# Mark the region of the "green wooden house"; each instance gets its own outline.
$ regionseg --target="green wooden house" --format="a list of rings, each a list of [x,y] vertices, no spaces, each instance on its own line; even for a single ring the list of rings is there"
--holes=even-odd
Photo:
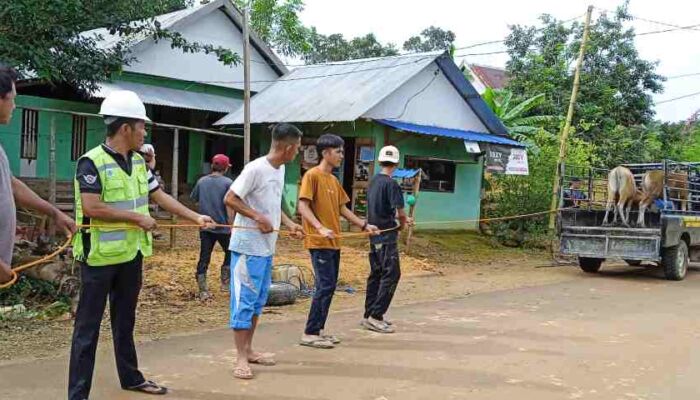
[[[383,145],[394,144],[402,153],[401,167],[414,169],[421,168],[423,172],[419,201],[416,206],[416,218],[422,228],[475,228],[479,217],[484,154],[492,146],[523,148],[521,144],[507,137],[506,128],[490,110],[447,53],[436,52],[307,66],[296,68],[253,97],[251,107],[251,121],[254,125],[254,136],[269,140],[264,128],[271,123],[286,122],[298,124],[305,133],[301,155],[286,170],[285,202],[288,209],[295,209],[300,178],[304,172],[319,161],[313,142],[323,133],[336,133],[346,141],[344,166],[336,173],[351,198],[353,210],[360,214],[364,212],[365,194],[369,179],[379,170],[375,157]],[[243,110],[239,109],[217,122],[218,126],[240,127],[243,121]]]
[[[85,94],[65,85],[52,86],[39,79],[28,79],[18,83],[17,108],[9,125],[0,127],[0,142],[9,156],[12,172],[17,176],[39,187],[49,176],[49,156],[51,124],[54,120],[56,136],[56,174],[59,182],[72,180],[77,157],[104,140],[105,126],[98,116],[72,115],[64,111],[97,114],[102,99],[114,90],[133,90],[146,104],[149,117],[156,122],[195,128],[210,128],[214,122],[243,105],[243,65],[230,67],[220,63],[214,55],[184,53],[178,49],[172,49],[168,41],[155,41],[147,36],[132,41],[129,49],[134,60],[108,82],[101,82],[95,93]],[[217,0],[205,5],[200,5],[156,17],[162,27],[179,32],[192,41],[226,47],[242,55],[243,47],[241,12],[226,0]],[[242,168],[242,141],[239,137],[209,134],[182,129],[179,133],[179,181],[184,192],[200,175],[208,172],[211,155],[226,152],[235,160],[234,168]],[[288,70],[263,41],[251,35],[253,92],[260,91]],[[159,172],[166,182],[172,182],[174,133],[172,128],[150,127],[148,139],[156,148]],[[82,34],[97,38],[99,46],[108,49],[120,40],[105,29],[97,29]]]

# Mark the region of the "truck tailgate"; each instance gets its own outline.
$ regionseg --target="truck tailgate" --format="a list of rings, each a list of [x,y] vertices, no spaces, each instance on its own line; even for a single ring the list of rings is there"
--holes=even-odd
[[[565,254],[596,258],[612,258],[616,257],[633,260],[647,260],[660,261],[661,229],[624,228],[614,227],[564,226],[561,232],[561,252]]]

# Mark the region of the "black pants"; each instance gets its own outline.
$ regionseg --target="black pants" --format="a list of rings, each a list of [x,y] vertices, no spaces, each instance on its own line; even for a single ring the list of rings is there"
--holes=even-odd
[[[396,242],[388,244],[376,245],[372,244],[369,256],[371,271],[367,281],[367,286],[364,318],[372,317],[377,320],[382,320],[390,305],[396,290],[401,274],[398,247]]]
[[[305,330],[305,334],[310,335],[319,335],[320,331],[324,329],[337,283],[339,271],[340,259],[340,250],[328,249],[312,249],[310,253],[315,275],[315,291],[311,305]]]
[[[142,283],[142,257],[140,252],[135,259],[126,263],[108,266],[94,267],[80,262],[82,285],[75,323],[70,358],[68,400],[88,400],[91,387],[101,323],[107,299],[109,296],[111,324],[117,370],[122,388],[137,386],[146,380],[138,369],[137,356],[133,337],[136,307]]]
[[[222,267],[222,271],[227,270],[230,264],[230,252],[229,250],[230,234],[226,233],[217,233],[206,231],[200,231],[200,237],[201,243],[199,261],[197,267],[197,275],[206,274],[210,263],[212,252],[217,242],[219,243],[225,254],[225,259]]]

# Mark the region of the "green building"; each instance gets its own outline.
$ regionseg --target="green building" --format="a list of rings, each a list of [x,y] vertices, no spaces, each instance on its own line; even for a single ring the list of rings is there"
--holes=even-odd
[[[251,123],[255,124],[254,135],[267,138],[264,127],[272,123],[287,122],[299,125],[305,133],[301,154],[294,163],[286,168],[285,206],[292,210],[296,208],[298,188],[302,174],[319,161],[313,143],[322,133],[334,133],[344,138],[346,143],[344,165],[336,174],[351,197],[353,210],[360,214],[364,212],[364,198],[369,179],[378,171],[376,156],[381,147],[388,144],[396,145],[401,153],[401,167],[423,170],[419,199],[416,206],[416,218],[420,228],[476,228],[477,222],[460,222],[479,218],[484,155],[490,148],[523,148],[521,144],[508,138],[506,129],[447,54],[436,52],[298,67],[253,97],[251,104]],[[217,126],[241,127],[244,112],[239,109],[217,122]]]

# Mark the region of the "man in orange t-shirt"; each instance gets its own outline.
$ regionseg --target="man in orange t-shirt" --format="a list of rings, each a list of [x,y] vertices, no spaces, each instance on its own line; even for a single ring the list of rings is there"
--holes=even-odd
[[[327,349],[334,347],[341,342],[337,337],[324,334],[325,324],[337,283],[340,261],[340,216],[371,234],[377,234],[379,231],[377,227],[358,217],[349,210],[346,205],[350,200],[339,181],[332,173],[333,169],[341,166],[344,156],[344,142],[341,137],[331,134],[325,134],[318,139],[316,145],[318,154],[322,157],[320,164],[306,172],[302,180],[299,198],[299,211],[303,218],[304,231],[308,233],[304,241],[305,248],[309,250],[315,275],[315,289],[304,334],[299,344],[311,347]]]

